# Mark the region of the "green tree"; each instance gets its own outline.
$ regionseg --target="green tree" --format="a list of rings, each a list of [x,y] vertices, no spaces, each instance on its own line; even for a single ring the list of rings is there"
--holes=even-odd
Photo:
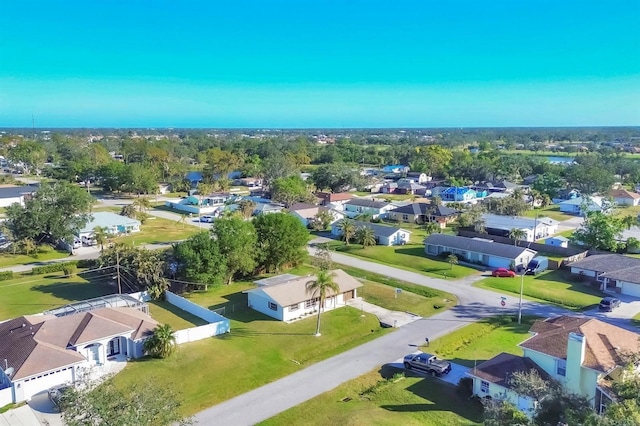
[[[6,208],[6,226],[17,240],[25,238],[31,238],[39,244],[44,241],[56,243],[61,239],[69,240],[80,231],[90,219],[89,211],[92,203],[91,197],[79,187],[66,182],[55,182],[53,183],[43,183],[32,198],[25,201],[24,207],[16,203]]]
[[[152,194],[156,193],[158,186],[158,180],[157,171],[153,168],[148,167],[142,164],[136,163],[128,164],[125,172],[123,189],[128,192],[139,194]]]
[[[342,238],[345,242],[345,245],[349,245],[350,241],[355,235],[356,229],[355,225],[353,221],[345,218],[345,219],[341,220],[339,224],[338,223],[338,228],[341,232]]]
[[[330,226],[334,219],[333,215],[328,210],[324,209],[320,209],[316,215],[312,218],[311,225],[312,229],[319,231],[323,231],[327,230]]]
[[[10,159],[16,163],[21,162],[26,166],[28,173],[34,172],[38,176],[39,176],[46,161],[47,155],[46,150],[42,144],[36,141],[26,140],[18,143],[10,149],[8,154]]]
[[[191,425],[192,421],[181,414],[180,403],[170,387],[164,387],[152,380],[143,378],[127,386],[115,385],[114,381],[110,379],[97,386],[70,387],[63,395],[61,411],[64,424],[68,426],[109,425],[154,425],[158,426],[181,425]]]
[[[143,213],[148,212],[151,208],[152,207],[151,202],[148,197],[138,197],[132,202],[133,206],[137,209],[139,213]]]
[[[227,274],[226,265],[226,261],[221,253],[217,239],[211,238],[210,232],[203,231],[180,243],[174,244],[173,249],[174,257],[177,264],[177,273],[181,278],[191,282],[204,285],[204,289],[207,290],[209,285],[218,285],[223,283]]]
[[[157,326],[153,331],[153,335],[146,339],[144,343],[144,350],[151,356],[157,358],[166,358],[172,354],[176,345],[176,338],[173,330],[169,324],[162,324]]]
[[[423,226],[423,228],[427,236],[436,233],[440,232],[441,229],[439,224],[436,222],[426,222]]]
[[[450,265],[450,269],[453,269],[453,266],[458,264],[458,257],[454,254],[449,254],[446,259],[447,261]]]
[[[523,229],[516,228],[512,228],[509,232],[509,239],[510,237],[513,241],[514,239],[514,245],[517,245],[517,240],[524,240],[527,236],[527,232]]]
[[[588,211],[580,228],[576,229],[570,238],[572,242],[584,245],[589,248],[602,250],[615,251],[618,247],[624,226],[621,219],[607,215],[598,211]]]
[[[35,242],[32,238],[27,237],[18,241],[17,244],[19,247],[21,252],[26,255],[28,256],[37,251],[37,246]]]
[[[361,226],[356,230],[355,234],[356,240],[360,242],[364,248],[376,245],[375,231],[371,228],[367,226]]]
[[[97,174],[102,185],[104,191],[112,192],[121,191],[123,188],[127,179],[127,167],[124,163],[117,161],[113,161],[98,168]]]
[[[247,219],[251,218],[256,208],[257,204],[253,201],[249,199],[242,199],[238,204],[238,209],[244,218]]]
[[[221,256],[224,258],[226,266],[226,283],[230,284],[235,276],[243,276],[253,272],[256,266],[256,252],[258,239],[255,227],[252,222],[243,220],[242,218],[236,215],[220,218],[215,221],[211,228],[211,234],[217,240]]]
[[[271,197],[273,201],[280,202],[288,207],[297,202],[309,202],[313,201],[313,197],[305,181],[299,176],[289,176],[287,177],[279,178],[273,181],[271,187]]]
[[[205,153],[207,165],[205,168],[205,173],[210,179],[215,180],[226,178],[229,173],[233,171],[238,170],[242,167],[242,158],[236,154],[216,147],[208,150]]]
[[[276,271],[285,265],[297,265],[306,255],[305,247],[309,236],[308,232],[299,220],[289,214],[283,213],[262,214],[253,220],[257,232],[258,250],[258,266],[267,271]]]
[[[311,178],[312,181],[318,190],[329,190],[335,193],[344,191],[357,186],[362,182],[357,167],[344,163],[332,163],[322,165],[313,171]]]
[[[312,259],[312,264],[318,269],[323,271],[327,271],[333,268],[333,261],[331,257],[331,252],[328,243],[324,243],[322,244],[318,244],[316,247],[315,253]]]
[[[97,245],[101,246],[100,247],[101,252],[105,251],[104,250],[104,244],[107,242],[108,238],[108,232],[107,228],[99,226],[97,226],[93,228],[93,234]]]
[[[319,302],[317,320],[317,326],[315,336],[320,336],[320,316],[323,309],[326,297],[329,293],[335,294],[339,293],[340,289],[338,284],[332,279],[335,277],[335,273],[321,269],[317,274],[315,280],[308,281],[306,285],[307,293],[311,293],[312,297],[317,298]]]
[[[136,218],[137,214],[136,206],[132,204],[127,204],[122,207],[122,208],[119,215],[131,218]]]

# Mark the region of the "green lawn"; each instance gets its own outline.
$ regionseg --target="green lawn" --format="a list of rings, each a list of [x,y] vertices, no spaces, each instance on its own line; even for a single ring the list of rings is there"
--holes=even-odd
[[[631,321],[633,322],[631,323],[637,326],[640,327],[640,313],[639,313],[633,317]]]
[[[537,214],[539,218],[540,217],[548,217],[555,220],[559,221],[563,221],[574,218],[576,216],[567,214],[560,212],[560,207],[557,205],[552,205],[542,208],[536,208],[525,212],[523,216],[534,218]]]
[[[167,302],[163,301],[149,301],[150,316],[161,324],[168,324],[175,330],[185,329],[208,324],[206,321]]]
[[[24,315],[37,313],[67,304],[74,301],[87,299],[114,293],[116,288],[104,284],[110,277],[92,282],[79,276],[64,278],[62,272],[58,273],[35,276],[31,275],[5,281],[0,281],[0,321]]]
[[[384,365],[380,370],[371,372],[286,411],[262,423],[266,426],[296,424],[302,418],[305,424],[314,425],[337,424],[362,425],[482,425],[482,407],[476,402],[459,396],[454,386],[430,378],[414,377],[409,373],[405,378],[393,378],[392,374],[400,371]],[[518,324],[509,317],[493,317],[467,326],[432,342],[429,348],[422,348],[442,357],[469,367],[489,359],[502,352],[522,355],[522,350],[515,346],[529,337],[528,331],[535,318],[523,317],[523,324]]]
[[[176,241],[187,239],[201,230],[186,223],[177,223],[173,221],[152,216],[141,226],[141,231],[128,235],[115,238],[114,242],[137,245],[144,244],[169,243]]]
[[[573,310],[583,310],[591,308],[598,304],[603,295],[603,293],[587,284],[575,281],[575,276],[560,270],[542,273],[536,276],[528,275],[524,277],[523,293],[527,298],[557,305]],[[514,278],[496,278],[490,277],[473,284],[479,287],[498,291],[503,293],[520,294],[521,279],[519,276]]]
[[[30,264],[34,264],[51,260],[64,258],[70,256],[69,252],[65,251],[59,251],[55,250],[49,246],[40,246],[38,254],[28,255],[30,256],[18,254],[14,255],[7,252],[0,253],[0,268],[18,265]]]
[[[411,244],[403,246],[375,246],[364,248],[361,245],[351,244],[347,246],[342,242],[337,241],[329,243],[332,250],[342,253],[359,257],[376,262],[420,273],[429,276],[440,278],[446,277],[451,278],[459,278],[467,276],[478,271],[469,267],[458,265],[454,265],[452,269],[446,261],[426,256],[424,249],[424,245]]]

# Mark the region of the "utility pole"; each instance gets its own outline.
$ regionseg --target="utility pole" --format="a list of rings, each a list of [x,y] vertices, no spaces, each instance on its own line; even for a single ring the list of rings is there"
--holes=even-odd
[[[121,285],[120,268],[119,255],[119,251],[116,250],[116,260],[117,278],[118,290],[118,294],[121,294]]]

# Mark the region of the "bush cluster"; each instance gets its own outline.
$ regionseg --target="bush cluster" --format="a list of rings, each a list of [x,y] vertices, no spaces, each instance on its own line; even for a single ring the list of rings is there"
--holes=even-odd
[[[0,272],[0,281],[3,281],[13,279],[14,274],[13,271],[2,271],[4,272]]]
[[[66,262],[54,263],[47,265],[41,266],[37,266],[31,269],[31,275],[39,275],[52,273],[57,272],[63,272],[72,265],[77,268],[78,262],[76,261]]]

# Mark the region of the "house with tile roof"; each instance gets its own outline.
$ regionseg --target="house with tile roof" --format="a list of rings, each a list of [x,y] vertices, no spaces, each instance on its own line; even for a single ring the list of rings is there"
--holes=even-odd
[[[125,362],[129,358],[138,358],[144,356],[143,343],[153,332],[158,323],[145,313],[133,307],[106,307],[84,312],[60,316],[45,314],[24,316],[0,323],[0,358],[5,364],[0,371],[0,391],[11,389],[13,403],[29,400],[32,396],[53,386],[75,382],[81,378],[85,371],[94,367],[104,368],[113,363]]]
[[[523,357],[505,354],[501,354],[479,365],[468,373],[474,380],[474,394],[482,397],[505,398],[526,412],[531,402],[510,390],[509,377],[517,371],[525,372],[535,368],[542,377],[554,378],[569,391],[586,397],[596,411],[601,413],[612,400],[609,388],[611,382],[620,379],[626,364],[626,356],[639,350],[639,335],[635,333],[596,319],[587,317],[562,316],[536,321],[530,329],[531,337],[518,345],[523,351]]]
[[[593,255],[572,263],[569,265],[571,273],[597,281],[600,285],[600,289],[604,291],[640,297],[640,259],[633,257],[617,254],[606,254],[604,255]]]
[[[615,189],[610,191],[610,195],[613,200],[617,205],[630,206],[636,206],[640,205],[640,194],[622,189]]]
[[[447,224],[455,220],[459,216],[459,211],[442,205],[438,205],[422,202],[417,202],[398,207],[388,212],[387,219],[402,223],[413,223],[422,224],[428,222],[435,222],[439,224],[441,228],[445,228]]]
[[[321,212],[326,212],[333,218],[330,224],[332,224],[344,218],[346,216],[341,212],[324,206],[320,206],[306,203],[298,203],[291,205],[288,209],[289,213],[298,219],[306,227],[310,227],[317,214]]]
[[[318,295],[307,289],[307,283],[316,279],[316,276],[297,276],[290,273],[278,276],[256,281],[257,288],[243,291],[247,296],[248,306],[255,310],[280,321],[291,322],[316,313],[319,308],[319,299]],[[325,311],[345,306],[349,300],[357,297],[357,289],[362,287],[362,283],[342,270],[337,269],[330,271],[333,275],[333,280],[339,287],[339,292],[328,291],[322,310]]]

